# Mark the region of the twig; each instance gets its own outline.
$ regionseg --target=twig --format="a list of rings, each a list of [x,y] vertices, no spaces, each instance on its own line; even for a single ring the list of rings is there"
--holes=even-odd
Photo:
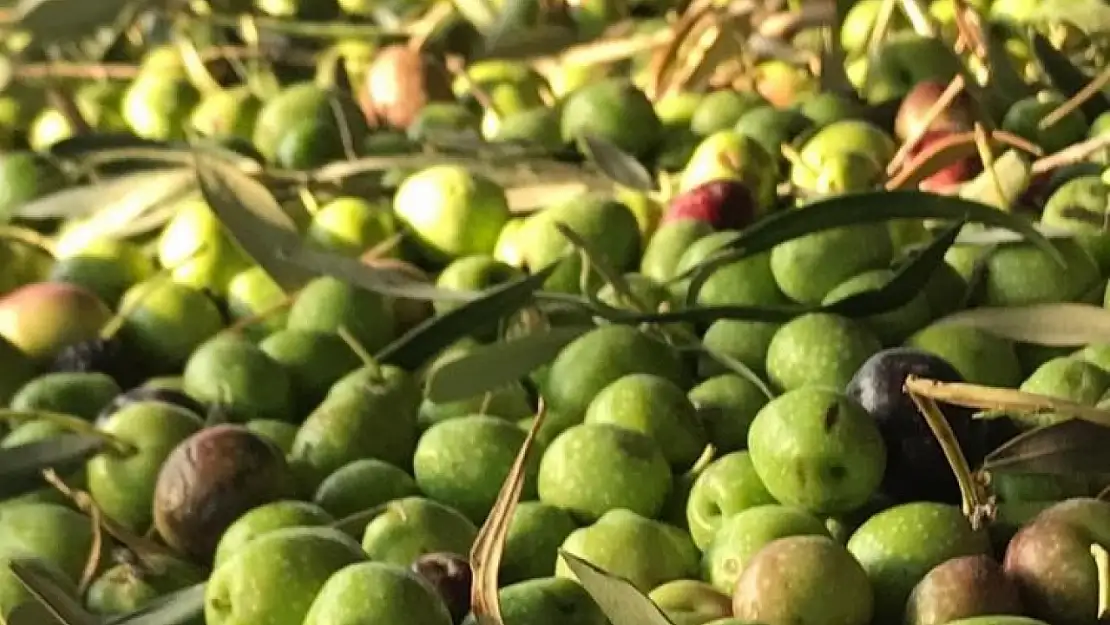
[[[817,2],[805,5],[798,11],[781,12],[767,16],[761,20],[757,29],[758,34],[767,38],[780,39],[790,39],[800,31],[815,27],[830,25],[835,18],[836,7],[834,2]]]
[[[1074,95],[1043,118],[1039,124],[1039,128],[1043,130],[1051,127],[1076,110],[1093,97],[1101,92],[1106,85],[1110,83],[1110,66],[1103,70]]]
[[[965,84],[965,78],[959,73],[950,82],[941,95],[937,98],[926,112],[924,119],[912,133],[904,141],[888,165],[886,174],[892,175],[900,169],[916,145],[928,132],[930,127],[942,113],[948,109],[959,94],[963,91]]]
[[[1055,153],[1044,157],[1034,162],[1031,169],[1033,174],[1041,174],[1064,166],[1081,162],[1091,155],[1110,146],[1110,133],[1105,133],[1079,143],[1074,144]]]

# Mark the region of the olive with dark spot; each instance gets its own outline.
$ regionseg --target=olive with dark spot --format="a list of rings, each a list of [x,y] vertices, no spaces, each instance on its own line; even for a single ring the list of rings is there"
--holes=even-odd
[[[416,559],[411,566],[412,570],[422,576],[433,586],[444,601],[455,623],[460,623],[469,612],[472,581],[472,573],[468,559],[462,555],[441,552],[425,554]]]
[[[155,488],[154,511],[155,526],[166,543],[178,551],[200,562],[210,562],[219,539],[228,526],[246,512],[258,506],[296,495],[292,488],[294,481],[283,454],[273,443],[242,426],[225,424],[205,429],[186,439],[175,448],[161,468]]]

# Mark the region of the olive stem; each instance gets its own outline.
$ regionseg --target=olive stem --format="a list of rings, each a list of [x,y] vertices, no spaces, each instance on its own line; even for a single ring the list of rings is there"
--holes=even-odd
[[[359,511],[330,523],[328,527],[341,531],[348,534],[354,534],[362,529],[371,520],[380,515],[388,509],[390,505],[388,502],[365,510]]]
[[[376,364],[374,357],[370,353],[357,339],[349,330],[346,326],[340,326],[337,331],[338,335],[365,365],[372,365]]]
[[[42,420],[58,426],[70,432],[97,438],[105,442],[113,453],[125,456],[130,455],[138,451],[134,445],[118,437],[105,432],[97,428],[92,424],[78,417],[62,413],[46,411],[21,411],[5,409],[0,409],[0,421],[11,421]]]
[[[1097,543],[1093,543],[1090,548],[1090,552],[1095,562],[1098,574],[1098,598],[1097,619],[1101,622],[1105,619],[1110,611],[1110,555],[1104,547]]]
[[[937,440],[956,478],[961,494],[962,511],[977,530],[981,520],[980,516],[985,506],[969,465],[947,420],[934,399],[922,396],[906,388],[907,392]],[[918,379],[916,375],[907,376],[907,382]]]

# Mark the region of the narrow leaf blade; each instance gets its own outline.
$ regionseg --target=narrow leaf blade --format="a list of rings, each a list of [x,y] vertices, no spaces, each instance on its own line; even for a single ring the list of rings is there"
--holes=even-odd
[[[824,311],[851,317],[864,316],[893,310],[910,302],[917,294],[921,292],[936,272],[937,268],[943,263],[948,250],[953,244],[966,222],[961,220],[947,228],[909,262],[900,267],[892,278],[880,289],[860,293],[840,300],[826,307]]]
[[[440,316],[430,318],[393,342],[375,355],[375,359],[410,369],[418,368],[423,362],[460,338],[496,324],[502,317],[514,313],[526,304],[560,263],[556,263],[535,274],[488,290],[486,294],[449,311]]]
[[[587,155],[608,178],[619,184],[636,190],[649,191],[655,190],[656,185],[650,173],[636,158],[626,153],[605,139],[596,136],[586,135],[582,139]]]
[[[1105,453],[1110,444],[1110,427],[1079,419],[1071,419],[1042,427],[1023,433],[991,453],[984,462],[983,469],[995,473],[1009,472],[1072,475],[1077,473],[1098,474],[1110,474],[1110,455]]]
[[[612,575],[587,561],[561,549],[559,555],[577,578],[579,582],[598,605],[613,625],[674,625],[661,609],[627,580]]]
[[[8,448],[0,449],[0,497],[11,497],[43,486],[41,475],[42,471],[49,468],[62,469],[78,465],[106,448],[106,440],[102,437],[74,434],[63,434],[49,439]]]
[[[185,625],[194,621],[199,617],[203,615],[206,584],[202,582],[166,596],[136,611],[111,618],[103,625]]]
[[[315,274],[327,275],[364,289],[392,297],[426,301],[471,301],[479,296],[480,292],[462,291],[438,288],[433,285],[415,280],[401,271],[388,268],[371,266],[357,259],[313,249],[303,245],[298,245],[286,251],[285,260]]]
[[[695,298],[701,285],[712,271],[723,264],[766,251],[781,243],[813,233],[835,228],[898,219],[964,220],[1014,231],[1049,255],[1062,267],[1067,265],[1059,251],[1025,219],[981,203],[960,198],[909,190],[895,190],[845,195],[817,201],[801,209],[777,213],[760,221],[730,239],[721,249],[739,250],[743,255],[739,257],[720,257],[706,261],[690,269],[678,278],[691,278],[690,295]]]
[[[996,307],[976,308],[958,312],[938,320],[937,324],[955,324],[978,328],[996,336],[1018,342],[1060,347],[1079,347],[1094,343],[1110,343],[1110,311],[1102,307],[1080,303],[1053,303],[1014,307]]]
[[[33,597],[41,603],[60,620],[67,625],[100,625],[99,621],[82,607],[79,601],[70,595],[53,581],[51,573],[39,560],[32,558],[20,558],[10,561],[9,566],[13,574],[31,593]]]
[[[558,327],[528,334],[519,338],[494,343],[475,348],[459,358],[448,361],[434,369],[429,375],[426,392],[427,396],[435,402],[449,402],[462,400],[487,392],[495,390],[522,378],[537,368],[553,360],[564,347],[590,329],[585,327]]]
[[[297,249],[301,240],[294,223],[264,186],[229,163],[198,153],[195,160],[196,173],[203,197],[217,217],[243,249],[249,255],[287,292],[295,291],[315,277],[312,273],[285,260],[285,249]]]

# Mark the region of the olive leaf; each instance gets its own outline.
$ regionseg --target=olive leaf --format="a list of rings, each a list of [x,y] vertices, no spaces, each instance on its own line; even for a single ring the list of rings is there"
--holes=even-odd
[[[92,34],[99,28],[112,25],[129,5],[140,4],[150,4],[150,0],[99,0],[92,2],[81,0],[21,0],[15,9],[15,16],[19,28],[29,32],[43,44],[50,44],[82,38]]]
[[[375,355],[375,360],[396,365],[408,369],[416,369],[428,359],[462,337],[496,326],[500,319],[517,311],[531,300],[534,294],[561,263],[555,263],[532,275],[488,289],[483,295],[441,315],[429,318],[388,345]]]
[[[36,601],[32,600],[18,605],[7,614],[5,618],[6,625],[66,625],[66,623],[60,619],[44,605]]]
[[[644,594],[628,581],[604,571],[591,563],[570,553],[564,549],[559,549],[559,556],[613,625],[674,625],[661,609]]]
[[[133,612],[113,617],[107,620],[103,625],[185,625],[194,621],[199,617],[203,615],[206,584],[202,582],[162,597],[143,607]]]
[[[595,249],[592,244],[564,223],[558,222],[554,227],[585,257],[593,271],[599,274],[604,281],[610,285],[619,296],[634,304],[641,310],[645,309],[645,304],[639,300],[621,273],[615,269],[611,267],[601,252]]]
[[[47,153],[57,158],[71,160],[77,160],[94,155],[98,156],[102,153],[120,150],[129,150],[146,151],[131,153],[126,156],[131,159],[149,159],[166,158],[165,154],[176,154],[176,164],[186,164],[189,156],[188,150],[180,146],[172,146],[165,142],[138,137],[129,133],[112,133],[105,132],[73,136],[59,141],[48,148]]]
[[[34,558],[17,558],[9,562],[10,569],[15,576],[30,592],[34,598],[66,625],[101,625],[100,620],[86,611],[77,599],[73,597],[56,583],[50,569],[40,561]]]
[[[959,192],[961,198],[991,206],[1001,211],[1008,210],[1028,187],[1032,181],[1032,163],[1028,158],[1016,150],[1010,149],[994,160],[993,165],[962,185]],[[998,196],[1001,188],[1002,196]]]
[[[1084,72],[1074,66],[1066,56],[1054,47],[1048,39],[1039,33],[1034,33],[1031,41],[1034,54],[1056,89],[1067,98],[1071,98],[1084,89],[1091,80]],[[1103,91],[1098,90],[1083,102],[1079,107],[1089,124],[1103,113],[1110,109],[1110,99]]]
[[[1072,475],[1079,473],[1110,475],[1110,454],[1105,453],[1110,444],[1110,427],[1079,419],[1070,419],[1038,428],[1024,433],[1012,439],[988,455],[981,469],[991,473],[1009,472]]]
[[[854,294],[825,306],[822,311],[849,317],[858,317],[872,315],[878,310],[884,312],[896,309],[912,301],[932,278],[938,269],[945,261],[945,256],[967,221],[962,220],[951,225],[934,238],[932,242],[899,268],[883,288]]]
[[[244,251],[263,268],[272,279],[288,293],[297,290],[313,278],[314,274],[286,260],[287,250],[296,250],[301,243],[295,224],[265,186],[225,161],[197,152],[195,156],[195,168],[202,195],[214,214]]]
[[[644,191],[652,191],[657,189],[654,179],[645,167],[636,158],[622,150],[604,138],[593,135],[586,135],[581,138],[582,144],[589,159],[612,181],[629,188]]]
[[[22,219],[32,221],[74,218],[94,213],[99,214],[103,212],[113,215],[121,222],[130,221],[148,208],[176,193],[194,179],[192,171],[181,169],[158,169],[124,175],[91,184],[64,189],[24,204],[15,211],[15,215]]]
[[[732,373],[745,379],[758,389],[768,400],[773,399],[777,396],[757,373],[744,363],[722,351],[699,343],[694,350],[709,358]]]
[[[975,201],[917,191],[899,190],[844,195],[816,201],[800,209],[772,214],[732,237],[719,250],[732,250],[732,254],[719,254],[689,269],[676,279],[691,278],[690,297],[694,298],[709,275],[720,266],[769,250],[780,243],[833,228],[900,219],[960,220],[1008,229],[1021,234],[1024,239],[1041,249],[1063,268],[1066,263],[1059,251],[1025,219]]]
[[[537,368],[554,360],[565,346],[589,330],[589,327],[559,327],[533,332],[514,339],[495,342],[477,347],[463,355],[435,367],[429,372],[425,392],[427,397],[437,403],[459,401],[503,387],[526,376]]]
[[[956,240],[956,244],[963,245],[990,246],[1009,243],[1017,243],[1023,241],[1023,237],[1009,230],[994,228],[982,228],[984,229],[966,230],[960,233]],[[1073,231],[1040,223],[1034,223],[1033,227],[1043,236],[1047,239],[1068,239],[1076,237],[1076,233]]]
[[[1015,67],[1013,59],[1007,49],[1006,37],[1002,26],[994,23],[986,23],[984,29],[988,65],[990,71],[986,89],[981,90],[989,98],[997,98],[1000,105],[1007,107],[1015,101],[1032,94],[1032,90]]]
[[[904,383],[907,392],[941,402],[984,411],[1003,411],[1027,414],[1041,414],[1047,412],[1076,417],[1102,425],[1110,425],[1110,410],[1037,394],[1006,388],[992,387],[963,383],[942,382],[911,376]]]
[[[49,439],[0,449],[0,497],[7,498],[43,487],[42,471],[49,468],[65,469],[78,466],[85,461],[108,447],[108,441],[103,437],[80,434],[63,434]]]
[[[1098,306],[1081,303],[1049,303],[1010,307],[984,307],[956,312],[935,322],[937,324],[952,324],[974,327],[999,337],[1018,342],[1057,347],[1079,347],[1094,343],[1110,343],[1110,310]]]
[[[523,490],[526,473],[526,462],[534,444],[536,436],[545,419],[545,411],[541,408],[531,425],[526,437],[517,454],[490,513],[480,529],[469,554],[473,583],[471,591],[472,612],[480,625],[505,625],[501,613],[498,579],[501,560],[512,519]]]
[[[472,301],[482,294],[476,292],[438,288],[433,285],[413,279],[402,271],[387,267],[369,265],[361,260],[340,255],[298,244],[284,251],[283,260],[316,274],[327,275],[364,289],[391,297],[425,301]]]

